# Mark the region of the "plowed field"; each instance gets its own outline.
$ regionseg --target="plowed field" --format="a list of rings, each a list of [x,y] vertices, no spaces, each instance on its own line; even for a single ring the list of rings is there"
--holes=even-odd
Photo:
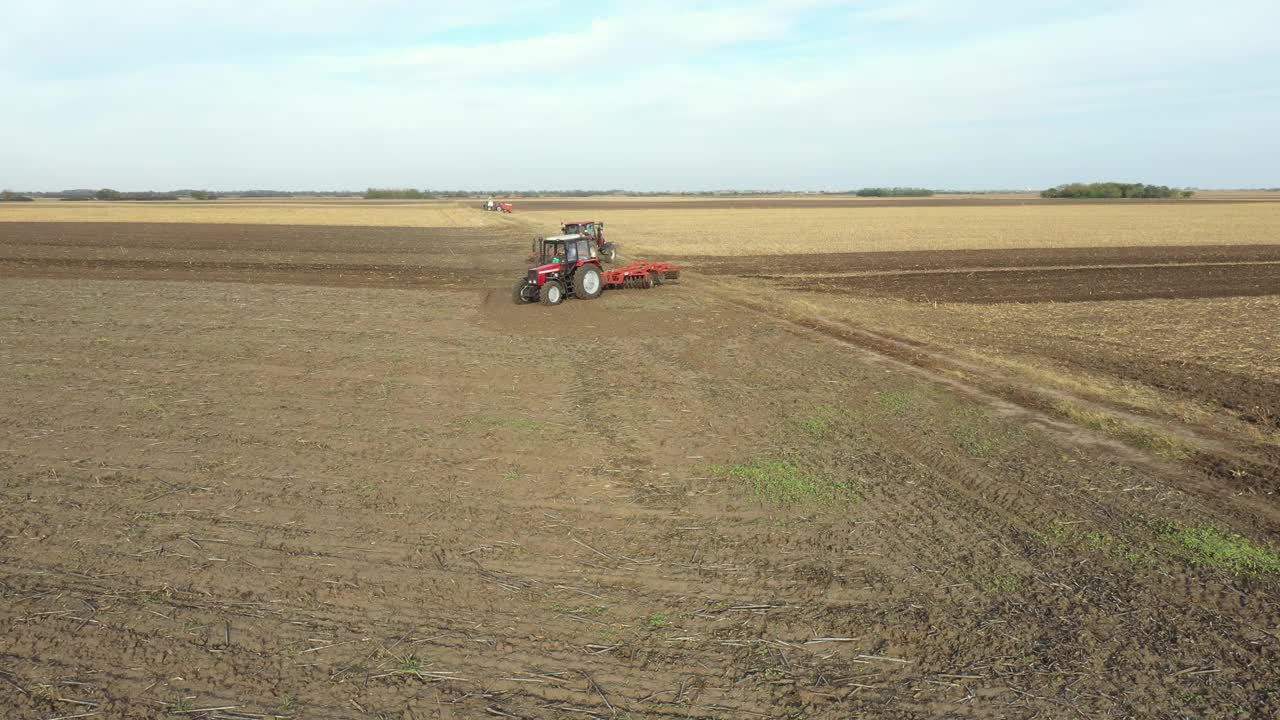
[[[1280,711],[1280,523],[1276,346],[1277,256],[1274,247],[1118,248],[1091,251],[789,255],[745,259],[690,257],[681,283],[548,307],[510,304],[531,229],[504,223],[486,229],[0,222],[0,704],[10,717],[216,718],[1271,717]]]

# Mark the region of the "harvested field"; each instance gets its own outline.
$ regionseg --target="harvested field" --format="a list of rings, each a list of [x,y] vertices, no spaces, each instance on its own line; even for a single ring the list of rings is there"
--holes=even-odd
[[[724,260],[722,239],[687,248],[694,271],[677,284],[551,307],[511,305],[508,294],[533,229],[522,226],[405,228],[235,224],[0,223],[0,576],[0,703],[13,717],[286,718],[1190,717],[1268,717],[1280,712],[1280,503],[1280,442],[1275,441],[1277,293],[1203,298],[1184,282],[1180,299],[1003,303],[1002,276],[1033,278],[1042,291],[1076,288],[1057,275],[1082,268],[1121,286],[1156,272],[1238,268],[1273,279],[1274,248],[1246,241],[1270,222],[1243,205],[1231,235],[1181,246],[1045,252],[811,254]],[[657,233],[638,215],[617,225],[625,253]],[[966,302],[904,300],[939,287]],[[853,280],[908,283],[928,276],[932,286],[843,286]],[[785,291],[806,278],[841,292]],[[898,226],[898,246],[921,241]],[[653,228],[678,222],[655,210]]]
[[[596,218],[607,222],[611,237],[637,253],[655,256],[714,255],[724,256],[844,253],[925,250],[955,250],[1276,244],[1280,225],[1280,202],[1247,204],[1081,204],[993,207],[946,206],[942,207],[810,208],[796,205],[787,209],[684,209],[664,211],[618,210]],[[535,212],[520,215],[549,229],[567,218],[563,213]]]
[[[705,209],[733,210],[750,209],[887,208],[974,207],[988,208],[1026,206],[1185,205],[1228,202],[1235,203],[1261,203],[1280,202],[1280,193],[1206,193],[1187,199],[1081,200],[1043,199],[1036,193],[1020,193],[985,195],[939,195],[921,198],[881,198],[845,196],[678,198],[533,198],[513,200],[519,212],[553,211],[562,212],[618,210],[682,210]]]
[[[1199,191],[1191,199],[1044,199],[1037,192],[985,193],[976,194],[946,193],[928,197],[906,197],[890,198],[876,197],[805,195],[722,196],[716,197],[664,196],[625,197],[621,196],[511,198],[518,212],[590,213],[594,211],[637,210],[660,211],[687,210],[769,210],[845,209],[959,207],[986,208],[1041,206],[1048,207],[1094,206],[1181,205],[1280,203],[1280,191]],[[326,201],[339,203],[406,202],[343,199]]]

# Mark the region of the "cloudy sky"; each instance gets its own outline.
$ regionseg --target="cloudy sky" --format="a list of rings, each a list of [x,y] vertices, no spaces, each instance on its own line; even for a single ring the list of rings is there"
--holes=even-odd
[[[1038,188],[1067,181],[1111,179],[1206,187],[1280,186],[1280,2],[1271,0],[1074,0],[878,0],[612,1],[507,0],[488,4],[417,0],[267,0],[212,2],[175,0],[0,0],[0,187],[45,190],[71,187],[162,188],[420,188],[843,189],[874,185],[919,185],[940,188]]]

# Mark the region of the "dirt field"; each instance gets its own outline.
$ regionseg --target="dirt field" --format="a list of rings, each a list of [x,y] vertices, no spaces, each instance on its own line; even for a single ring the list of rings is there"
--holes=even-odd
[[[0,222],[71,222],[245,224],[404,227],[500,227],[511,224],[509,218],[495,213],[475,212],[473,208],[453,203],[411,203],[377,204],[366,201],[346,200],[304,201],[287,200],[278,202],[254,202],[217,201],[212,203],[180,202],[62,202],[0,203]]]
[[[1203,206],[1209,217],[1158,221],[1219,232],[1166,248],[1149,241],[1087,250],[851,254],[857,247],[731,259],[719,239],[681,253],[692,271],[678,284],[546,308],[509,302],[532,228],[479,212],[417,228],[239,224],[85,223],[0,223],[0,526],[0,703],[12,717],[293,718],[1271,717],[1280,712],[1280,479],[1277,250],[1274,219],[1250,206]],[[677,221],[656,210],[610,224],[627,253]]]

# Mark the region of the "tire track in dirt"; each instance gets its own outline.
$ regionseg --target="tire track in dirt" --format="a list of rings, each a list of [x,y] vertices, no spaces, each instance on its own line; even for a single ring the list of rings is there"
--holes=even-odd
[[[1186,299],[1270,296],[1280,294],[1280,262],[1254,263],[1090,266],[1025,269],[929,271],[792,278],[767,277],[791,289],[827,293],[896,297],[918,302],[974,303],[1085,302],[1163,299]]]
[[[883,273],[912,271],[971,272],[977,270],[1121,267],[1130,266],[1138,267],[1193,264],[1240,264],[1280,262],[1280,244],[1259,245],[1219,245],[1038,248],[1025,249],[926,250],[847,252],[819,252],[800,254],[734,256],[704,255],[683,255],[671,257],[670,262],[692,266],[702,275],[786,275],[793,274],[822,275],[847,272]]]
[[[786,311],[740,297],[740,293],[720,285],[713,291],[726,302],[851,346],[898,367],[904,367],[980,401],[1007,416],[1047,430],[1072,443],[1082,443],[1113,451],[1127,460],[1155,467],[1167,473],[1173,466],[1125,444],[1067,421],[1056,408],[1056,403],[1063,402],[1120,419],[1131,425],[1174,437],[1199,449],[1196,464],[1211,471],[1201,477],[1181,471],[1173,474],[1183,480],[1183,487],[1211,504],[1231,507],[1258,527],[1274,527],[1280,523],[1280,509],[1270,503],[1260,504],[1251,493],[1280,491],[1280,466],[1272,465],[1265,456],[1259,457],[1254,449],[1237,447],[1231,439],[1219,436],[1211,430],[1158,421],[1057,389],[1030,386],[997,370],[960,359],[917,340],[893,336],[814,315],[796,317]],[[1224,482],[1234,482],[1249,494],[1224,499],[1221,490]],[[1230,470],[1226,472],[1213,470],[1224,463]]]
[[[896,549],[898,557],[920,553],[937,557],[943,576],[957,575],[968,584],[969,602],[942,601],[955,607],[940,614],[951,617],[987,617],[984,580],[1015,577],[1031,585],[1026,609],[1044,608],[1039,624],[1055,625],[1074,617],[1076,625],[1107,624],[1109,615],[1128,616],[1137,608],[1159,606],[1168,619],[1123,621],[1114,633],[1092,637],[1093,644],[1103,646],[1070,658],[1081,639],[1077,630],[1066,628],[1051,643],[1040,638],[1037,651],[1056,658],[1054,672],[1061,672],[1078,663],[1083,675],[1091,673],[1090,654],[1122,654],[1127,649],[1121,637],[1168,632],[1167,628],[1200,625],[1210,616],[1225,636],[1203,650],[1218,657],[1240,677],[1256,662],[1274,662],[1280,644],[1268,641],[1265,654],[1240,657],[1237,648],[1266,636],[1267,616],[1276,616],[1275,604],[1227,631],[1217,613],[1230,617],[1248,616],[1249,596],[1226,586],[1207,593],[1204,575],[1179,561],[1163,561],[1152,567],[1119,566],[1120,575],[1130,573],[1132,581],[1124,585],[1106,584],[1102,593],[1097,574],[1073,554],[1055,552],[1039,533],[1064,517],[1090,517],[1090,526],[1119,531],[1113,509],[1101,515],[1098,499],[1086,495],[1100,491],[1066,475],[1028,477],[1025,483],[1010,482],[1010,468],[965,460],[920,433],[889,421],[864,426],[921,472],[909,489],[899,484],[882,487],[871,515],[883,519],[875,527],[885,537],[881,547]],[[961,672],[977,672],[984,657],[1005,652],[1011,660],[1023,652],[1025,637],[1009,642],[1001,634],[984,640],[985,653],[975,653],[971,637],[987,635],[980,625],[963,623],[953,642],[915,647],[909,636],[903,638],[905,653],[924,666],[967,668]],[[1055,466],[1048,448],[1024,447],[1017,450],[1017,465],[1045,472]],[[1111,692],[1133,696],[1143,671],[1132,667],[1109,674]],[[1150,499],[1132,498],[1127,511],[1138,517],[1154,509]],[[1167,593],[1169,578],[1177,578],[1187,593],[1171,596]],[[950,558],[938,548],[970,548],[968,554]],[[1159,702],[1159,690],[1143,693],[1148,702]],[[997,552],[981,552],[984,542]],[[1117,478],[1112,494],[1122,490]]]

